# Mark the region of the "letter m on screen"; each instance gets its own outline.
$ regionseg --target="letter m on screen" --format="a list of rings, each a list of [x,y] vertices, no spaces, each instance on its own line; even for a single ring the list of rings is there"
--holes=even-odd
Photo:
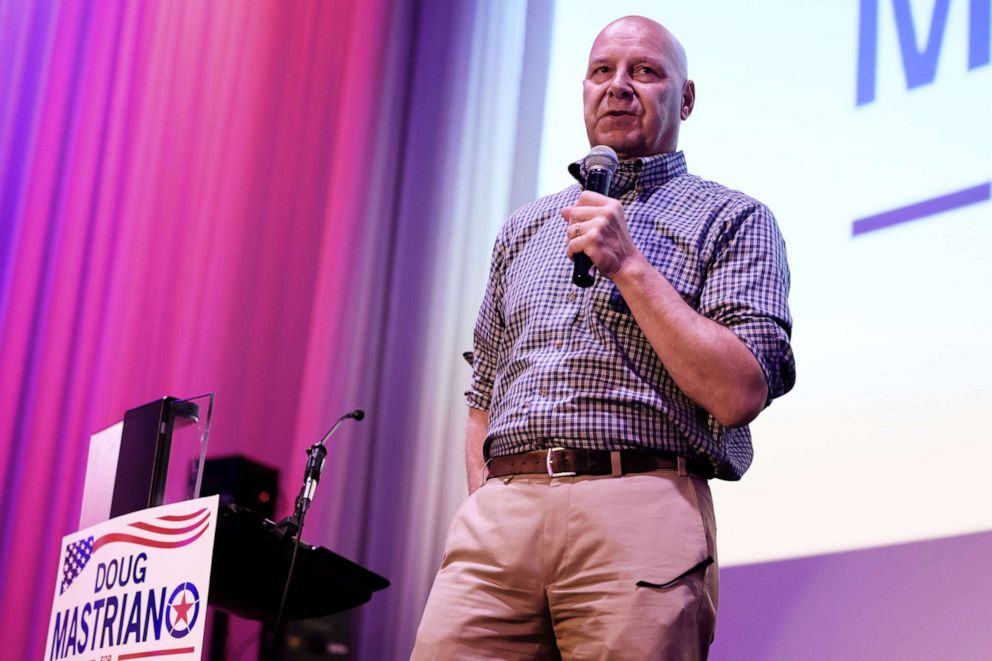
[[[891,0],[902,63],[908,89],[912,89],[934,82],[951,0],[931,0],[933,8],[929,25],[916,25],[909,0]],[[878,37],[879,33],[879,3],[887,0],[860,0],[856,102],[858,106],[875,101],[876,90]],[[974,69],[990,63],[990,6],[992,0],[969,0],[968,27],[968,69]],[[927,34],[921,50],[917,34]]]

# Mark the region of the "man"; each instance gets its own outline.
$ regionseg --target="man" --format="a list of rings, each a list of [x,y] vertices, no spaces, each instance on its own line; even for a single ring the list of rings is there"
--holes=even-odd
[[[584,82],[584,112],[589,144],[612,146],[621,161],[608,197],[574,186],[521,208],[505,223],[496,240],[489,283],[477,323],[466,449],[470,496],[457,513],[449,531],[444,558],[421,623],[413,658],[528,658],[705,659],[714,631],[717,600],[715,525],[707,478],[739,479],[753,456],[747,423],[795,382],[787,298],[789,277],[784,245],[770,210],[745,195],[689,175],[677,144],[680,123],[690,116],[696,96],[681,45],[662,25],[641,17],[626,17],[609,24],[594,41]],[[599,273],[594,285],[584,290],[571,285],[571,257],[585,252]],[[573,163],[572,173],[583,182],[584,168]]]

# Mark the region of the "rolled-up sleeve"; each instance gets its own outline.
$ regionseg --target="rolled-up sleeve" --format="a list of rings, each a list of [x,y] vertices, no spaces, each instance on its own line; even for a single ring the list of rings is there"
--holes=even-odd
[[[503,237],[504,228],[496,240],[492,255],[489,276],[485,292],[475,325],[473,337],[473,350],[472,377],[469,387],[465,392],[465,400],[468,406],[482,410],[489,410],[496,371],[497,353],[505,329],[502,312],[503,273],[505,257],[505,251]]]
[[[772,212],[758,202],[731,213],[730,218],[718,226],[719,233],[700,298],[700,313],[730,329],[756,357],[764,373],[768,386],[767,404],[792,389],[796,376],[795,361],[790,342],[792,321],[788,305],[790,274],[787,262],[785,244]]]

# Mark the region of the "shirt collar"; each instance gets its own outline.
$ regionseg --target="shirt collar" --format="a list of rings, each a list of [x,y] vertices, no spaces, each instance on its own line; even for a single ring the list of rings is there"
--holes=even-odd
[[[613,177],[610,188],[610,197],[618,198],[633,188],[644,189],[659,186],[678,176],[688,174],[683,152],[677,151],[622,162]],[[570,164],[568,168],[571,175],[584,187],[586,174],[583,159]]]

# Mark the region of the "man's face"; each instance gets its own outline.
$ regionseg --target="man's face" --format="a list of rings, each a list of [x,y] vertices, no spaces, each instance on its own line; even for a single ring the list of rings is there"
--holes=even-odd
[[[677,145],[679,124],[691,113],[694,97],[694,84],[686,79],[684,57],[673,37],[661,26],[645,19],[627,18],[612,23],[600,33],[593,45],[583,86],[584,116],[590,146],[603,145],[611,146],[622,160],[674,151]]]

